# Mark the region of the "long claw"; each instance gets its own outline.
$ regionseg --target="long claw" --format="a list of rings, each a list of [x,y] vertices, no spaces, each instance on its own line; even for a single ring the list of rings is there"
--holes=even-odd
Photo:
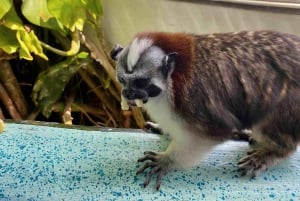
[[[155,167],[153,167],[149,172],[144,182],[144,187],[145,187],[149,184],[152,177],[152,176],[160,171],[161,171],[161,167],[157,166]]]
[[[159,190],[161,183],[162,177],[166,175],[167,171],[165,170],[164,170],[160,172],[157,177],[156,184],[156,190]]]
[[[261,173],[269,168],[274,166],[279,161],[283,159],[279,157],[273,152],[262,148],[258,148],[252,150],[247,153],[247,155],[238,162],[238,171],[241,172],[241,176],[249,175],[252,179],[255,178]]]
[[[159,155],[155,152],[151,151],[146,151],[145,150],[144,155],[151,155],[156,156]]]
[[[156,163],[152,162],[146,162],[148,163],[144,164],[145,165],[141,167],[136,173],[136,175],[137,175],[144,172],[147,168],[152,168],[156,166]]]
[[[156,161],[156,156],[147,154],[146,155],[138,159],[138,162],[143,162],[147,160],[154,161]]]
[[[170,159],[166,155],[162,153],[158,153],[150,151],[146,151],[145,153],[144,151],[144,156],[138,159],[138,162],[141,162],[148,161],[135,173],[138,174],[145,172],[145,170],[149,168],[147,175],[143,184],[144,187],[148,186],[151,180],[154,175],[157,175],[156,181],[156,185],[155,186],[157,190],[159,190],[161,183],[162,178],[168,171],[171,163],[172,163]]]

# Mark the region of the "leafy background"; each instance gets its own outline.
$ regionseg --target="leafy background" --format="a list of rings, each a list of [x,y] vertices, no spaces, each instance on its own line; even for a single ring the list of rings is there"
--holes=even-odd
[[[70,124],[92,125],[114,127],[143,127],[145,122],[143,112],[137,108],[127,111],[120,111],[120,86],[115,79],[115,71],[113,62],[109,58],[109,49],[106,47],[101,28],[103,15],[101,1],[96,0],[1,0],[0,13],[0,119],[52,121]]]

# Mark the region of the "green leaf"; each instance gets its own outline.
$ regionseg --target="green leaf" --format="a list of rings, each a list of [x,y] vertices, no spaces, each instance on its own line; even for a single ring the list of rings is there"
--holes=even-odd
[[[64,32],[64,30],[63,25],[59,23],[55,17],[49,12],[47,4],[47,0],[23,0],[22,8],[22,12],[23,14],[26,18],[28,20],[32,23],[36,25]]]
[[[33,58],[30,53],[30,51],[26,44],[23,40],[24,35],[25,35],[24,31],[20,30],[22,31],[17,31],[16,37],[17,37],[20,47],[19,52],[19,57],[27,60],[33,60]]]
[[[5,17],[5,15],[10,9],[12,5],[12,0],[1,0],[0,13],[0,20],[4,15]]]
[[[33,31],[28,32],[24,30],[18,30],[16,35],[19,43],[20,44],[19,57],[22,58],[29,60],[33,60],[33,58],[31,55],[31,53],[33,53],[37,55],[46,60],[48,60],[47,56],[43,53],[43,49],[40,42],[37,37],[34,33]]]
[[[6,53],[11,54],[15,53],[19,47],[19,45],[18,41],[16,37],[16,31],[10,29],[4,26],[0,26],[0,48],[4,50]]]
[[[48,60],[47,56],[43,53],[43,49],[41,44],[34,32],[35,31],[30,31],[30,32],[19,30],[21,31],[17,31],[20,33],[20,38],[18,38],[20,43],[21,43],[21,39],[25,44],[26,46],[29,51],[29,53],[33,53],[37,55],[46,60]]]
[[[88,58],[89,54],[88,52],[80,52],[77,56],[78,58],[83,59]]]
[[[12,42],[12,46],[9,46],[3,42],[2,41],[2,46],[0,42],[0,48],[2,48],[5,52],[9,53],[13,53],[19,50],[19,57],[25,59],[29,60],[33,60],[31,53],[33,53],[37,55],[46,60],[47,60],[47,56],[43,53],[43,49],[40,42],[34,32],[35,31],[26,30],[22,22],[18,16],[13,6],[8,13],[3,17],[3,24],[5,28],[2,28],[2,32],[9,34],[9,33],[12,34],[7,36],[5,35],[0,37],[7,38],[8,38],[8,40]],[[17,46],[16,42],[20,43]]]
[[[75,56],[48,68],[45,72],[40,73],[35,84],[33,88],[33,93],[32,95],[34,103],[40,108],[42,112],[45,117],[49,117],[52,111],[53,106],[61,97],[67,84],[77,71],[83,66],[87,63],[92,61],[89,57],[85,59],[80,59],[78,54]]]
[[[87,6],[86,7],[88,10],[92,15],[95,19],[103,14],[101,1],[99,0],[82,0],[82,3]]]
[[[12,29],[13,30],[24,30],[23,24],[21,20],[17,14],[13,6],[11,8],[3,18],[4,19],[2,19],[4,23],[2,24],[8,28]]]
[[[49,12],[59,20],[62,24],[73,32],[77,29],[81,31],[83,30],[83,26],[86,19],[86,9],[84,5],[81,1],[82,0],[48,0],[48,8]]]

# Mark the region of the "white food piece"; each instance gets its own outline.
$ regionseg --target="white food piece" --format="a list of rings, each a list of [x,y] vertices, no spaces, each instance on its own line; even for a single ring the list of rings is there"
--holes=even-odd
[[[0,119],[0,132],[2,132],[3,131],[5,126],[3,121],[4,120]]]
[[[135,103],[137,107],[143,107],[144,103],[143,105],[143,100],[139,99],[135,99]]]
[[[121,94],[121,109],[124,110],[129,110],[129,106],[127,101]]]

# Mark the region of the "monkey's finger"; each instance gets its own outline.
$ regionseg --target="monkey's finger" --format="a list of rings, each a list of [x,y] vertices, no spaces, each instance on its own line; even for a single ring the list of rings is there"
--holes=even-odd
[[[248,150],[247,155],[251,156],[249,155],[253,155],[257,153],[258,152],[260,152],[258,150],[254,149],[249,151]]]
[[[252,175],[254,170],[254,167],[250,164],[244,164],[246,165],[239,166],[238,171],[241,172],[241,176]]]
[[[151,151],[146,151],[145,150],[144,155],[151,155],[155,156],[159,154],[158,153]]]
[[[156,182],[156,186],[155,186],[157,191],[160,189],[162,177],[166,175],[167,174],[167,170],[166,169],[162,169],[158,174]]]
[[[138,162],[145,162],[143,161],[149,160],[155,162],[157,161],[157,157],[152,155],[145,155],[145,156],[138,159]]]
[[[238,161],[238,165],[240,166],[243,166],[247,164],[252,162],[252,157],[250,156],[246,156],[244,157]]]
[[[154,162],[148,162],[143,165],[145,166],[143,166],[139,169],[138,170],[136,173],[136,175],[137,175],[144,172],[147,168],[149,168],[154,167],[158,164]]]
[[[147,175],[147,176],[144,182],[144,187],[145,187],[149,184],[151,179],[153,175],[160,171],[161,171],[161,167],[160,166],[156,166],[152,168]]]

